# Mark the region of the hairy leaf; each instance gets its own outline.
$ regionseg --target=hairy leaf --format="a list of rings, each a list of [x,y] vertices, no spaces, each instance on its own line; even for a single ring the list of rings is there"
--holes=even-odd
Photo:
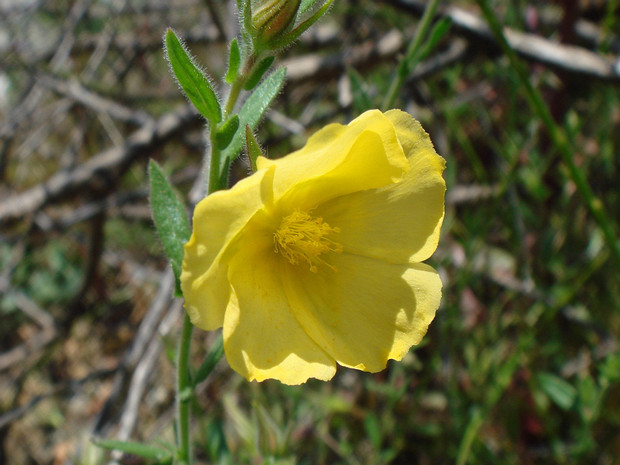
[[[184,252],[183,247],[191,235],[191,228],[186,215],[186,209],[157,163],[151,159],[149,166],[150,200],[154,222],[165,252],[170,259],[176,282],[176,295],[181,296],[179,281]]]
[[[168,29],[165,35],[165,47],[166,55],[175,76],[181,86],[189,99],[200,113],[214,126],[221,120],[221,109],[219,101],[216,94],[207,77],[195,63],[172,29]]]
[[[254,88],[258,83],[265,73],[273,63],[276,57],[272,56],[268,56],[255,66],[250,75],[244,86],[244,90],[250,90]]]
[[[280,91],[284,83],[286,72],[286,68],[280,68],[268,76],[252,93],[245,102],[239,113],[239,126],[230,144],[222,152],[222,166],[220,172],[227,176],[228,172],[228,167],[233,160],[238,156],[242,149],[245,141],[245,129],[247,124],[253,131],[266,110]]]
[[[235,38],[231,41],[230,48],[228,67],[225,77],[225,81],[229,84],[232,84],[238,75],[241,58],[240,49],[238,43],[237,38]]]
[[[228,146],[232,139],[239,126],[239,116],[235,114],[229,118],[221,125],[218,128],[215,135],[215,141],[218,149],[222,150]]]
[[[256,161],[259,156],[264,156],[264,155],[249,125],[246,125],[246,130],[245,134],[246,138],[246,147],[252,171],[257,171]]]

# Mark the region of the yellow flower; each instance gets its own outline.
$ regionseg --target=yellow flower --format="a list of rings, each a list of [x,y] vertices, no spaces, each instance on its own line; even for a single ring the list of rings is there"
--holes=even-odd
[[[335,374],[336,364],[371,372],[383,370],[389,359],[399,360],[424,336],[441,299],[441,282],[435,269],[421,262],[430,257],[436,248],[444,212],[445,184],[441,176],[445,163],[418,122],[402,111],[392,110],[384,114],[374,109],[361,115],[347,126],[332,123],[314,134],[303,148],[279,160],[259,158],[256,172],[227,191],[216,192],[200,202],[195,209],[192,236],[186,245],[181,280],[186,309],[195,326],[209,331],[223,326],[224,347],[229,366],[250,380],[278,379],[287,384],[301,384],[311,377],[327,381]]]

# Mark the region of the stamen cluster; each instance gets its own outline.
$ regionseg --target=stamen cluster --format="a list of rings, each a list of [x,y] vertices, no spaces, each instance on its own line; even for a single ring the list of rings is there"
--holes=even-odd
[[[314,273],[318,272],[318,265],[325,265],[335,271],[335,267],[326,262],[320,255],[330,252],[342,253],[342,245],[326,237],[331,234],[340,232],[339,228],[331,226],[320,217],[313,217],[306,212],[296,210],[284,217],[274,236],[274,251],[285,257],[290,263],[295,265],[303,261],[307,262],[310,266],[310,271]]]

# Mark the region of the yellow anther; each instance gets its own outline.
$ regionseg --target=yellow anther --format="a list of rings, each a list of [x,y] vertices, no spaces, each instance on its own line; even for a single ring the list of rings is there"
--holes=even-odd
[[[303,261],[310,265],[310,271],[317,273],[319,265],[325,265],[334,271],[337,269],[319,256],[329,252],[342,253],[342,246],[328,237],[331,234],[340,232],[339,228],[331,226],[320,217],[313,217],[306,212],[296,210],[284,217],[274,235],[274,244],[275,252],[281,254],[292,264],[297,264]]]

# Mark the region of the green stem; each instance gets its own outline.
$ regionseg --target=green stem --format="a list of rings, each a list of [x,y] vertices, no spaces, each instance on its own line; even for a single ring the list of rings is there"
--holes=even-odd
[[[211,130],[210,139],[210,161],[208,181],[208,194],[226,188],[227,180],[223,178],[222,173],[220,173],[221,165],[221,152],[217,147],[215,139],[215,133],[210,126],[209,129]],[[241,71],[231,86],[224,109],[224,119],[231,115],[233,111],[244,85],[251,73],[252,69],[258,58],[253,52],[245,61]]]
[[[427,34],[440,2],[437,0],[432,0],[428,3],[418,26],[414,40],[410,43],[405,56],[400,63],[397,72],[392,81],[388,92],[384,100],[382,107],[384,111],[388,110],[392,108],[401,89],[406,79],[410,74],[418,61],[422,43]]]
[[[243,87],[244,83],[241,79],[236,79],[231,86],[231,89],[225,107],[225,111],[224,109],[226,115],[230,115],[234,109],[234,105],[238,98]]]
[[[178,349],[177,366],[177,393],[176,397],[177,407],[177,450],[179,462],[186,465],[191,465],[193,461],[189,431],[190,419],[190,402],[193,388],[190,382],[189,373],[189,359],[193,326],[189,317],[185,313],[181,336]],[[221,153],[215,142],[215,131],[213,126],[209,126],[210,134],[210,157],[207,194],[226,188],[227,180],[221,173]],[[249,76],[258,56],[251,54],[245,62],[242,71],[232,84],[225,107],[225,116],[231,114],[243,88],[245,82]]]
[[[210,157],[210,161],[208,181],[207,189],[207,193],[210,194],[218,190],[224,189],[226,186],[226,182],[221,179],[220,167],[221,159],[221,151],[217,147],[215,139],[215,131],[211,132],[210,145],[211,150]]]
[[[189,359],[193,326],[187,313],[185,313],[181,335],[178,348],[177,365],[177,391],[176,395],[177,409],[177,451],[180,464],[192,465],[193,461],[193,456],[191,451],[190,432],[190,403],[193,387],[190,382],[189,373]],[[220,169],[220,164],[221,152],[217,149],[214,138],[215,130],[211,134],[211,155],[208,179],[208,193],[210,194],[218,190],[225,188],[225,182],[221,180]]]
[[[191,338],[193,326],[189,317],[186,313],[184,318],[182,331],[178,349],[177,366],[177,391],[176,395],[177,409],[177,440],[178,456],[180,463],[191,465],[193,461],[189,431],[189,425],[191,390],[189,375],[189,356],[190,352]]]
[[[620,263],[620,245],[612,223],[601,200],[595,196],[583,172],[574,162],[574,152],[564,132],[555,122],[546,104],[538,90],[533,86],[526,71],[518,57],[505,38],[502,27],[489,5],[487,0],[476,0],[479,5],[492,32],[507,57],[521,84],[525,89],[528,102],[545,126],[554,145],[558,150],[564,162],[568,168],[570,177],[575,184],[579,192],[585,201],[588,208],[602,232],[608,246],[617,262]]]
[[[258,60],[258,57],[254,52],[248,56],[236,80],[232,83],[230,92],[227,98],[224,110],[226,116],[232,114],[234,107],[243,88],[255,64]]]
[[[193,387],[190,382],[189,373],[189,359],[193,326],[186,312],[184,318],[182,331],[178,349],[177,366],[177,391],[176,395],[177,409],[177,451],[180,464],[192,465],[193,461],[193,456],[191,452],[191,446],[189,429],[190,419],[190,403]],[[218,190],[225,188],[225,181],[221,180],[220,165],[221,152],[217,147],[215,143],[215,130],[211,134],[211,154],[208,177],[208,195]]]

